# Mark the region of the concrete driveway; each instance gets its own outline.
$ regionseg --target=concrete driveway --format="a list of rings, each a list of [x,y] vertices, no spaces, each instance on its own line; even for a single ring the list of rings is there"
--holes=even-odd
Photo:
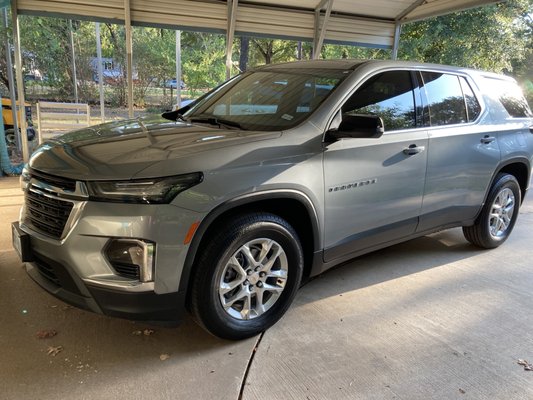
[[[44,292],[27,276],[10,243],[10,222],[16,219],[21,202],[17,179],[2,177],[0,183],[0,399],[363,399],[533,399],[533,373],[517,363],[518,359],[533,361],[533,197],[525,203],[512,236],[502,247],[491,251],[481,251],[466,243],[459,228],[414,240],[360,258],[326,273],[301,288],[295,303],[283,319],[263,335],[241,342],[228,342],[210,336],[188,319],[178,328],[163,328],[95,315],[68,306]],[[52,338],[37,338],[51,330],[58,332]]]

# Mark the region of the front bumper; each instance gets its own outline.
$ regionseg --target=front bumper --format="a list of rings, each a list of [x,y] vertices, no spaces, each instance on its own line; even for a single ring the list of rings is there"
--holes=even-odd
[[[67,268],[41,255],[34,255],[34,261],[26,263],[26,270],[30,277],[43,288],[56,297],[67,303],[86,310],[105,315],[135,320],[174,323],[180,322],[184,312],[185,296],[178,292],[158,294],[153,291],[139,292],[127,292],[95,286],[84,285],[84,290],[80,290],[79,285],[83,285],[79,278],[72,275]]]
[[[185,293],[179,290],[181,275],[188,247],[183,243],[190,225],[199,219],[199,214],[171,205],[138,205],[111,203],[83,202],[76,220],[69,224],[68,232],[60,239],[54,239],[35,229],[32,225],[24,223],[25,205],[21,212],[21,223],[14,223],[14,230],[20,231],[29,242],[30,253],[20,257],[25,261],[28,274],[42,287],[53,295],[68,303],[87,310],[111,316],[137,320],[177,323],[182,317],[185,309]],[[104,250],[109,240],[116,238],[141,239],[149,240],[156,244],[154,282],[142,282],[124,277],[115,271],[105,256]]]

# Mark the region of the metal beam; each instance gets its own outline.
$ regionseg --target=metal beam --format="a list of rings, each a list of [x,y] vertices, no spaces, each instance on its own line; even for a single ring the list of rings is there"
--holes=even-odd
[[[396,22],[395,27],[394,39],[392,53],[392,59],[395,60],[397,59],[399,46],[400,41],[401,29],[402,25],[398,22]]]
[[[126,62],[127,84],[127,91],[128,113],[129,117],[132,118],[134,117],[133,106],[133,92],[132,51],[132,40],[131,23],[131,19],[130,0],[124,0],[125,22],[126,44]]]
[[[410,6],[405,9],[400,13],[396,16],[395,21],[398,21],[404,18],[415,9],[427,1],[428,0],[416,0],[418,1],[414,1]]]
[[[463,11],[481,6],[499,3],[503,1],[501,0],[488,1],[484,0],[476,0],[467,5],[462,4],[442,10],[433,11],[428,13],[422,14],[416,17],[404,17],[401,22],[403,23],[420,21],[439,16],[441,16],[456,12]]]
[[[234,36],[236,19],[238,4],[238,0],[227,0],[228,11],[227,21],[226,44],[226,79],[229,79],[231,76],[232,62],[232,52]]]
[[[11,0],[12,14],[12,24],[15,54],[15,58],[16,78],[18,101],[20,108],[19,116],[21,116],[20,121],[20,126],[22,150],[23,162],[29,162],[29,150],[27,136],[27,124],[25,116],[25,111],[24,109],[25,105],[24,84],[22,67],[22,60],[20,44],[20,30],[17,5],[17,0]],[[11,106],[16,107],[16,104]]]
[[[321,8],[317,8],[315,11],[315,39],[313,45],[313,59],[319,59],[325,36],[334,0],[330,0],[327,2],[327,6],[324,18],[321,26],[319,29],[320,22],[320,18]],[[323,2],[319,3],[319,7],[323,7]]]

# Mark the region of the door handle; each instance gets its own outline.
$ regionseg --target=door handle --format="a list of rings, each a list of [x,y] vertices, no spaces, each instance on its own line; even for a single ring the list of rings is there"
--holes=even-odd
[[[492,136],[486,135],[481,139],[481,143],[486,144],[488,144],[496,140],[496,138]]]
[[[409,155],[414,155],[420,153],[425,150],[425,146],[418,146],[415,144],[411,144],[407,149],[406,147],[403,151],[404,154]]]

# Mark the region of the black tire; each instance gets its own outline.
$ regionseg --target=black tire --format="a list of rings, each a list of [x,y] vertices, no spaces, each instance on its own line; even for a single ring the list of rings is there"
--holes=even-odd
[[[303,251],[297,234],[288,222],[276,215],[265,213],[253,213],[240,216],[219,225],[204,247],[195,268],[189,304],[194,318],[202,326],[212,334],[221,338],[235,340],[242,339],[256,335],[273,325],[283,316],[293,300],[301,281],[303,270]],[[263,263],[252,264],[262,259]],[[272,264],[269,269],[268,259]],[[245,244],[250,251],[246,252]]]
[[[519,211],[521,200],[521,193],[519,183],[513,175],[501,173],[496,178],[491,188],[486,201],[480,214],[472,226],[463,227],[463,232],[466,239],[471,243],[479,247],[488,249],[497,247],[503,243],[508,238],[514,227]],[[494,212],[498,214],[500,197],[512,193],[508,200],[512,202],[512,215],[510,217],[507,212],[502,211],[501,219],[490,215]],[[507,221],[500,230],[497,225],[498,218],[503,222]],[[509,202],[507,207],[511,204]]]

